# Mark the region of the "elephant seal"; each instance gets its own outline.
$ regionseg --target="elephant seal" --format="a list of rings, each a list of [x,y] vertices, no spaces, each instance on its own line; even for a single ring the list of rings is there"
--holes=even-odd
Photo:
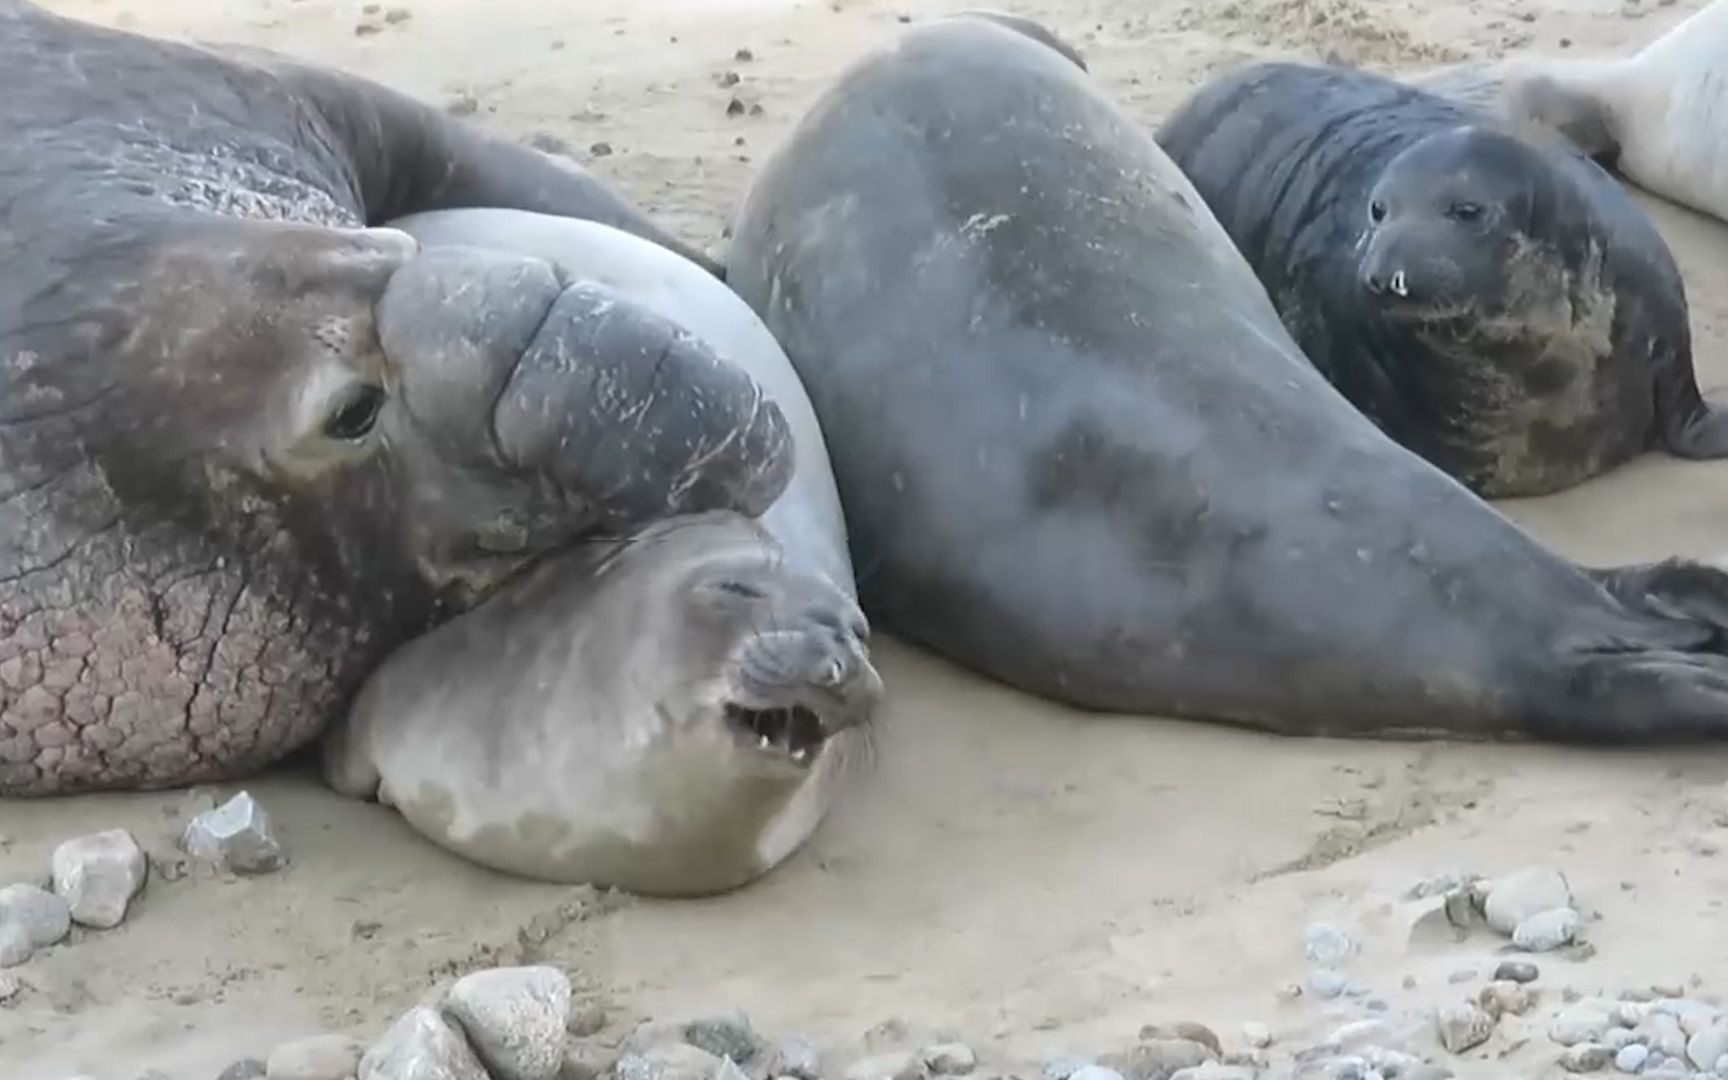
[[[1728,0],[1714,0],[1632,55],[1611,59],[1522,57],[1487,65],[1461,65],[1412,79],[1418,86],[1480,107],[1527,135],[1560,135],[1585,153],[1655,195],[1728,222],[1728,135],[1723,128],[1728,106]]]
[[[1084,708],[1225,722],[1290,734],[1498,737],[1610,742],[1728,735],[1728,575],[1681,561],[1590,571],[1554,555],[1446,474],[1388,438],[1324,379],[1292,340],[1264,288],[1193,186],[1147,134],[1072,63],[1026,36],[978,20],[944,19],[914,29],[848,68],[765,162],[734,222],[726,279],[762,316],[803,378],[833,456],[864,604],[875,624],[1006,684]]]
[[[446,289],[453,319],[466,303],[486,305],[488,346],[437,369],[392,356],[379,342],[374,313],[398,272],[419,262],[411,237],[375,224],[412,211],[488,203],[590,218],[672,245],[641,213],[581,170],[486,136],[412,100],[361,79],[254,52],[241,56],[82,24],[13,0],[0,3],[0,206],[0,656],[0,796],[171,786],[241,777],[312,741],[390,648],[473,603],[536,558],[583,537],[686,512],[761,513],[789,482],[794,458],[786,421],[750,379],[663,319],[593,284],[567,288],[545,262],[524,257],[441,256],[420,281]]]
[[[400,648],[368,680],[347,721],[332,725],[324,741],[325,776],[339,792],[391,803],[423,836],[479,864],[529,877],[661,895],[704,895],[736,888],[768,871],[801,846],[825,814],[846,761],[855,760],[883,687],[867,654],[868,626],[857,606],[842,513],[822,434],[796,374],[768,330],[736,295],[693,263],[644,240],[596,223],[510,211],[470,210],[424,214],[393,223],[430,251],[466,246],[500,249],[545,259],[572,280],[598,281],[635,303],[660,311],[750,376],[777,402],[794,435],[796,467],[783,495],[755,521],[727,512],[662,520],[621,538],[591,541],[547,560],[479,606]],[[438,320],[402,311],[417,326]]]
[[[1728,414],[1704,401],[1695,380],[1685,287],[1671,253],[1647,215],[1611,176],[1569,147],[1523,141],[1465,106],[1369,72],[1284,62],[1247,65],[1204,86],[1164,121],[1156,140],[1190,179],[1261,279],[1297,343],[1334,385],[1390,435],[1486,497],[1536,496],[1572,487],[1658,445],[1687,459],[1728,457]]]

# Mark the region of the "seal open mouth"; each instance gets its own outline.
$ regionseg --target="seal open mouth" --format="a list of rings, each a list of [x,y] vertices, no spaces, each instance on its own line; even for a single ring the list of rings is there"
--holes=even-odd
[[[802,705],[762,709],[750,708],[729,702],[724,709],[728,720],[747,742],[752,742],[759,750],[781,754],[800,764],[807,764],[821,748],[827,736],[821,721],[815,712]]]

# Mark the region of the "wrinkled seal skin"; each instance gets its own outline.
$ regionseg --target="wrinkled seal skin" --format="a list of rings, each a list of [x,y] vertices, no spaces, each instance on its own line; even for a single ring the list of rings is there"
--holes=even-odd
[[[542,261],[517,259],[516,305],[485,330],[502,335],[512,318],[532,321],[515,348],[476,349],[444,369],[404,367],[380,350],[373,310],[416,249],[405,234],[366,226],[405,211],[482,202],[590,216],[665,242],[658,230],[583,172],[478,134],[417,103],[362,80],[255,53],[244,59],[65,20],[14,0],[0,2],[0,374],[0,796],[168,786],[234,777],[267,765],[313,738],[385,651],[478,597],[537,555],[585,535],[669,513],[766,509],[790,477],[792,450],[784,420],[750,380],[644,315],[612,342],[659,372],[652,404],[605,397],[631,356],[585,352],[601,342],[578,305]],[[643,407],[663,421],[596,464],[559,440],[633,424]],[[650,473],[678,478],[648,498],[627,479],[638,455]],[[572,411],[597,427],[573,432]]]
[[[1728,734],[1728,575],[1679,561],[1591,572],[1554,556],[1454,480],[1387,437],[1331,387],[1295,345],[1254,274],[1181,171],[1086,75],[1053,51],[997,25],[956,18],[923,25],[847,70],[764,165],[735,222],[726,278],[774,330],[807,387],[832,453],[865,607],[876,624],[1012,686],[1082,707],[1236,723],[1291,734],[1495,737],[1635,742]]]
[[[422,214],[392,224],[416,238],[428,259],[443,250],[484,248],[546,259],[571,279],[658,312],[760,384],[788,418],[796,445],[796,469],[783,494],[755,522],[733,512],[679,517],[548,559],[488,601],[401,648],[369,679],[347,720],[333,725],[324,740],[325,778],[340,792],[393,804],[417,831],[464,858],[527,877],[666,895],[705,895],[736,888],[766,873],[803,844],[826,814],[847,761],[856,760],[883,686],[867,655],[868,626],[857,606],[842,513],[820,428],[791,364],[759,319],[720,281],[666,249],[600,224],[512,211],[478,209]],[[444,337],[422,334],[414,347],[426,354],[464,339],[462,327],[415,319]],[[489,321],[509,296],[468,308],[471,318]]]
[[[1261,279],[1299,345],[1337,387],[1390,435],[1486,497],[1532,496],[1569,488],[1657,445],[1688,459],[1728,457],[1728,415],[1704,402],[1695,381],[1685,288],[1669,250],[1644,212],[1610,176],[1568,147],[1527,142],[1493,126],[1482,113],[1372,73],[1287,62],[1246,66],[1203,87],[1165,121],[1156,138],[1195,185]]]
[[[1715,0],[1633,54],[1618,58],[1518,57],[1487,65],[1473,64],[1444,69],[1412,80],[1418,86],[1488,111],[1527,136],[1559,135],[1599,162],[1653,194],[1728,222],[1728,134],[1728,0]]]

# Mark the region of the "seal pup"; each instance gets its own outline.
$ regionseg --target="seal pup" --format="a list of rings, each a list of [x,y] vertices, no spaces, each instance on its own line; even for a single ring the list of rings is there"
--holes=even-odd
[[[1459,65],[1412,79],[1417,86],[1481,107],[1526,135],[1560,135],[1586,154],[1653,194],[1728,222],[1728,6],[1728,0],[1715,0],[1631,55],[1615,58],[1520,57],[1488,65]]]
[[[1694,460],[1728,457],[1728,414],[1703,399],[1695,379],[1685,286],[1669,249],[1644,211],[1610,175],[1568,146],[1522,140],[1463,105],[1369,72],[1285,62],[1251,64],[1206,84],[1164,121],[1155,138],[1192,182],[1253,267],[1301,348],[1335,386],[1391,436],[1486,497],[1535,496],[1570,488],[1654,447]]]
[[[734,512],[679,517],[553,556],[476,608],[399,649],[367,682],[346,722],[331,725],[324,742],[325,776],[338,792],[391,804],[422,835],[471,861],[519,875],[661,895],[704,895],[736,888],[771,870],[804,843],[825,815],[846,762],[857,758],[883,687],[867,655],[868,625],[858,609],[840,504],[822,434],[795,372],[760,319],[717,279],[672,252],[604,225],[518,212],[480,209],[418,215],[393,223],[431,252],[468,247],[506,250],[549,261],[568,281],[596,281],[636,304],[662,313],[764,387],[792,428],[797,465],[785,491],[755,522]],[[397,310],[416,326],[435,320]]]
[[[269,765],[314,739],[391,647],[470,604],[534,559],[573,540],[681,513],[765,510],[790,478],[793,457],[786,421],[749,378],[655,315],[591,285],[565,289],[544,262],[519,256],[439,257],[417,281],[491,310],[483,347],[437,368],[388,355],[379,343],[374,312],[400,269],[416,264],[414,241],[376,223],[413,211],[481,202],[592,218],[674,247],[639,211],[580,169],[491,137],[375,83],[279,57],[196,48],[62,18],[17,0],[0,3],[0,384],[0,797],[231,780]],[[642,353],[663,358],[657,387],[640,382]]]
[[[1596,572],[1557,557],[1449,476],[1386,437],[1305,359],[1249,266],[1182,171],[1082,70],[1031,38],[980,20],[942,19],[913,29],[849,67],[765,162],[735,219],[726,280],[762,315],[802,377],[832,453],[865,608],[877,625],[1006,684],[1083,708],[1228,722],[1292,735],[1496,737],[1628,742],[1728,735],[1728,575],[1679,560]]]

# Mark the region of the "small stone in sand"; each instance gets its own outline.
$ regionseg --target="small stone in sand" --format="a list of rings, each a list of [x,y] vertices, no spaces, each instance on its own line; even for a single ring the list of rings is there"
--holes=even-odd
[[[779,1077],[791,1077],[795,1080],[820,1080],[820,1049],[810,1040],[794,1036],[780,1041],[775,1048],[770,1074]]]
[[[1359,947],[1349,935],[1329,923],[1318,922],[1309,925],[1305,930],[1303,936],[1304,953],[1310,961],[1328,967],[1337,965],[1356,953]]]
[[[1549,1036],[1552,1041],[1564,1046],[1569,1046],[1589,1042],[1601,1042],[1610,1024],[1607,1014],[1593,1008],[1581,1006],[1563,1010],[1554,1017],[1549,1027]]]
[[[1440,1008],[1436,1013],[1436,1025],[1439,1039],[1443,1047],[1451,1053],[1460,1054],[1486,1042],[1493,1033],[1495,1024],[1494,1019],[1473,1004],[1459,1003]]]
[[[24,928],[34,949],[39,949],[54,945],[66,938],[70,931],[71,924],[70,909],[65,900],[35,884],[21,883],[0,888],[0,924],[15,923]]]
[[[1348,985],[1348,978],[1334,971],[1322,970],[1311,973],[1306,984],[1306,991],[1321,999],[1332,999],[1341,996]]]
[[[844,1080],[923,1080],[929,1075],[919,1055],[903,1052],[874,1055],[855,1062],[844,1071]]]
[[[143,888],[147,872],[147,861],[144,853],[130,833],[123,829],[115,829],[66,841],[55,849],[50,858],[54,892],[69,905],[71,921],[98,929],[111,929],[123,921],[131,901]]]
[[[18,997],[24,989],[24,982],[14,974],[0,974],[0,1003],[7,1003]]]
[[[422,1004],[405,1013],[362,1058],[357,1080],[488,1080],[487,1073],[462,1035],[434,1008]]]
[[[28,931],[21,923],[0,923],[0,968],[14,967],[25,963],[31,959],[35,951]]]
[[[737,1063],[754,1061],[766,1049],[746,1013],[741,1010],[734,1010],[727,1013],[705,1016],[686,1022],[683,1027],[683,1040],[720,1058],[728,1058]]]
[[[1572,906],[1572,896],[1566,879],[1556,870],[1546,867],[1530,867],[1505,876],[1489,884],[1483,906],[1484,915],[1490,926],[1502,934],[1511,935],[1521,923],[1535,915],[1555,909]]]
[[[182,836],[182,846],[188,855],[203,862],[218,865],[236,874],[259,874],[273,872],[285,866],[286,858],[269,815],[250,793],[242,791],[219,806],[199,814],[189,822]]]
[[[927,1048],[923,1053],[923,1062],[932,1074],[943,1076],[963,1076],[973,1072],[977,1064],[976,1054],[971,1047],[963,1043],[946,1043]]]
[[[1608,1066],[1614,1058],[1614,1053],[1605,1046],[1595,1043],[1580,1043],[1568,1047],[1560,1056],[1560,1065],[1566,1070],[1572,1072],[1596,1072]]]
[[[1067,1080],[1124,1080],[1120,1073],[1103,1066],[1092,1064],[1082,1066],[1068,1075]]]
[[[1265,1024],[1249,1022],[1242,1025],[1243,1040],[1250,1046],[1257,1049],[1265,1049],[1272,1044],[1273,1038],[1270,1028]]]
[[[1524,985],[1509,981],[1498,981],[1487,985],[1478,993],[1478,1002],[1487,1012],[1497,1017],[1505,1014],[1522,1015],[1531,1009],[1535,1000],[1535,994]]]
[[[1520,922],[1511,934],[1514,947],[1532,952],[1548,952],[1574,941],[1580,918],[1575,910],[1567,907],[1560,907],[1539,913]]]
[[[597,141],[590,146],[590,154],[594,157],[604,157],[609,156],[614,153],[614,148],[609,142],[603,141]]]
[[[1181,1021],[1173,1024],[1144,1024],[1137,1035],[1140,1040],[1165,1039],[1183,1039],[1199,1043],[1207,1047],[1216,1055],[1223,1055],[1221,1039],[1206,1025],[1191,1021]]]
[[[530,145],[535,149],[548,154],[567,155],[569,151],[569,144],[564,139],[546,132],[542,131],[533,134],[530,139]]]
[[[392,7],[384,13],[385,22],[389,24],[398,24],[412,18],[412,11],[405,7]]]
[[[465,1033],[472,1047],[496,1080],[553,1080],[563,1060],[565,1028],[569,1013],[571,992],[568,977],[555,967],[541,966],[496,968],[471,973],[455,982],[443,1007]]]
[[[451,115],[460,117],[472,115],[478,111],[479,105],[478,99],[472,93],[462,92],[454,96],[445,106],[446,111]]]
[[[354,1039],[342,1035],[327,1034],[301,1038],[278,1046],[269,1056],[266,1066],[267,1080],[346,1080],[356,1074],[365,1048]]]
[[[683,1043],[664,1043],[636,1053],[627,1054],[616,1063],[614,1070],[617,1080],[713,1080],[719,1069],[722,1060],[699,1048]]]
[[[261,1080],[267,1076],[267,1066],[265,1062],[250,1058],[243,1058],[232,1063],[218,1075],[217,1080]]]
[[[1516,960],[1509,960],[1499,963],[1493,974],[1494,981],[1509,981],[1522,984],[1533,982],[1539,978],[1540,973],[1537,965],[1528,961]]]
[[[1618,1049],[1613,1064],[1617,1070],[1626,1073],[1636,1073],[1643,1067],[1650,1055],[1649,1049],[1641,1044],[1630,1043]]]

